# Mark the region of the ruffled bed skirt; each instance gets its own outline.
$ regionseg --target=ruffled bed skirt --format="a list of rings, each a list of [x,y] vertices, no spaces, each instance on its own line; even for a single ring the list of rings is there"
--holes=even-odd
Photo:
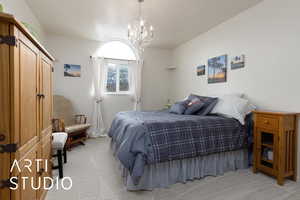
[[[161,163],[149,165],[145,166],[144,173],[140,180],[139,185],[134,185],[128,170],[121,165],[120,166],[125,185],[128,190],[152,190],[155,188],[160,188],[167,187],[174,184],[179,183],[186,183],[187,181],[191,181],[195,179],[200,179],[207,176],[214,176],[223,175],[225,172],[248,168],[248,154],[247,150],[243,149],[241,150],[218,153],[209,155],[186,159],[181,160],[177,160]]]

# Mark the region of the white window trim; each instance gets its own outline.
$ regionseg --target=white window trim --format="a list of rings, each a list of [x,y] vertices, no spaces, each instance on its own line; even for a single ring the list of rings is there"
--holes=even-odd
[[[131,70],[132,70],[130,66],[130,61],[120,61],[111,59],[107,59],[106,63],[105,61],[105,65],[104,76],[105,76],[103,80],[105,82],[101,85],[103,85],[103,94],[106,95],[125,95],[131,95],[133,94],[132,81],[132,74]],[[107,89],[107,82],[108,64],[109,62],[115,64],[127,64],[128,66],[128,77],[129,87],[129,91],[119,91],[119,80],[120,66],[117,66],[117,73],[116,88],[116,92],[107,92],[106,87]]]

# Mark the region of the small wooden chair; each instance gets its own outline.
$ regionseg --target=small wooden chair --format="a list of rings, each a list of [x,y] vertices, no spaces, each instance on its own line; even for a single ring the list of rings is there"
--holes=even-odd
[[[58,95],[54,95],[53,112],[54,120],[60,121],[61,122],[56,122],[62,127],[59,127],[60,131],[60,132],[64,132],[68,133],[68,139],[66,143],[66,146],[67,150],[71,150],[71,147],[76,144],[80,144],[84,145],[84,141],[86,140],[87,136],[87,130],[90,126],[90,124],[87,124],[87,118],[86,116],[81,114],[77,114],[71,101],[63,96]]]

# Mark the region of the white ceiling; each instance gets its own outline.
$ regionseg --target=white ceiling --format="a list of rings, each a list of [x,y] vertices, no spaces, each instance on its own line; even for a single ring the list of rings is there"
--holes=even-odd
[[[29,5],[47,32],[71,36],[75,36],[92,40],[97,40],[104,41],[116,38],[126,38],[127,32],[127,24],[138,16],[138,5],[137,0],[27,0]],[[152,45],[153,46],[164,48],[173,48],[180,44],[189,40],[234,16],[246,9],[262,1],[263,0],[145,0],[143,7],[143,15],[155,28],[155,40]]]

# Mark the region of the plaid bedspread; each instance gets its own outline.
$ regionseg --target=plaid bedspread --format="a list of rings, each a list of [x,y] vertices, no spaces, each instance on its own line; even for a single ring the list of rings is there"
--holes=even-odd
[[[214,116],[195,117],[187,116],[182,115],[182,118],[174,123],[164,123],[158,122],[146,124],[147,128],[149,132],[154,153],[154,163],[156,163],[173,160],[182,159],[222,152],[236,150],[242,148],[245,143],[245,131],[242,125],[237,120]]]
[[[166,112],[140,112],[131,111],[118,113],[112,124],[109,134],[116,149],[116,155],[124,166],[130,171],[134,182],[138,183],[139,177],[142,176],[145,164],[151,164],[179,159],[183,159],[210,154],[241,149],[245,145],[246,137],[244,128],[237,120],[218,116],[177,115]]]

